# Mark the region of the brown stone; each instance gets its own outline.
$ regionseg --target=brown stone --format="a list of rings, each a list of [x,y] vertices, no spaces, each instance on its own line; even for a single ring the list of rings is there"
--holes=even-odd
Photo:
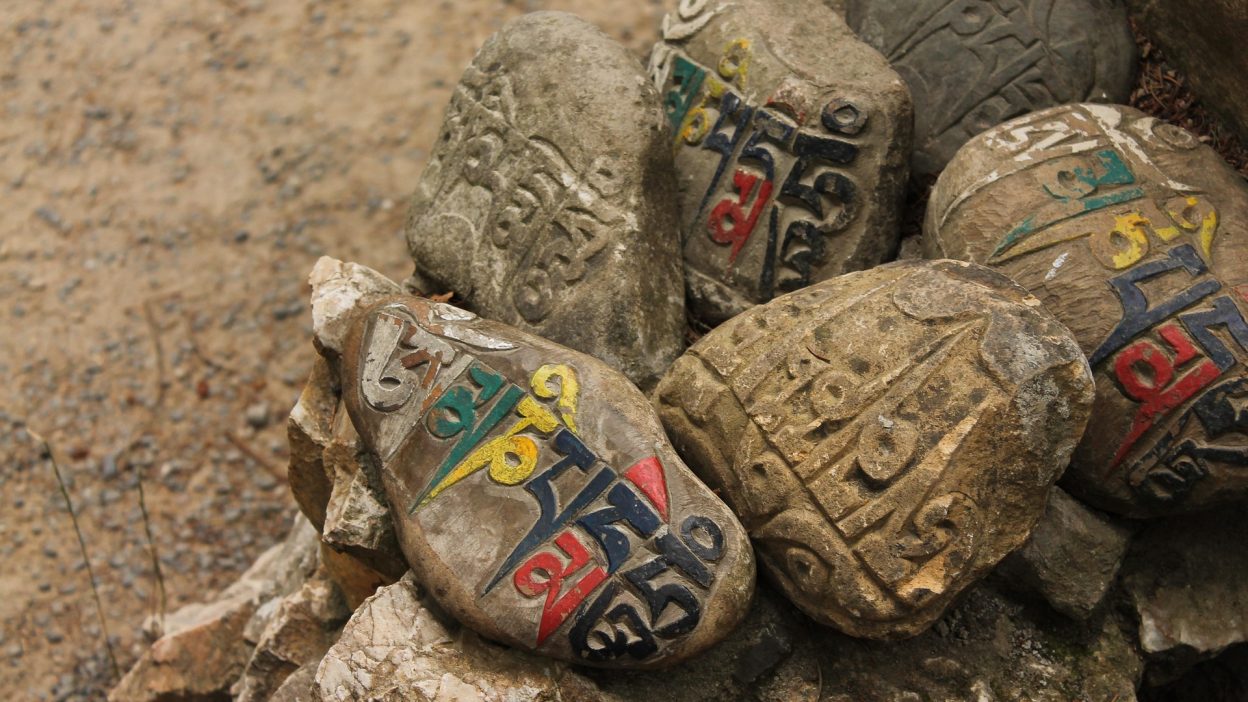
[[[1240,0],[1128,0],[1128,5],[1141,31],[1163,50],[1166,60],[1180,70],[1191,81],[1194,91],[1202,103],[1214,109],[1238,133],[1242,143],[1248,144],[1248,70],[1248,45],[1243,39],[1248,33],[1248,4]]]
[[[1069,332],[1040,308],[1040,303],[1001,275],[971,263],[941,261],[896,263],[826,281],[742,314],[703,337],[672,368],[657,388],[661,417],[680,453],[705,481],[729,502],[754,538],[760,560],[785,593],[810,616],[858,637],[897,638],[915,635],[933,623],[958,594],[1026,540],[1086,423],[1093,393],[1088,367]]]
[[[644,387],[651,386],[683,348],[685,314],[669,139],[657,97],[636,57],[594,27],[566,13],[538,12],[513,20],[484,44],[454,91],[441,132],[412,201],[406,237],[416,266],[412,285],[427,293],[454,290],[474,311],[595,356]]]
[[[415,297],[394,296],[359,305],[353,314],[321,315],[319,346],[334,355],[333,339],[347,339],[340,356],[342,389],[352,421],[371,457],[377,461],[404,555],[435,599],[458,619],[489,638],[550,656],[598,666],[651,667],[671,664],[703,650],[725,635],[743,617],[753,591],[755,565],[745,532],[727,507],[693,476],[671,449],[648,402],[626,378],[595,359],[454,307]],[[313,298],[329,305],[360,288],[347,266],[322,259]]]
[[[696,315],[712,322],[722,321],[752,305],[825,278],[878,264],[897,247],[898,219],[908,175],[913,115],[907,88],[881,55],[857,39],[839,15],[819,2],[801,0],[682,0],[663,22],[663,37],[651,53],[651,78],[660,89],[674,138],[688,290]]]
[[[1040,596],[1055,609],[1069,617],[1082,620],[1089,618],[1097,609],[1114,583],[1130,541],[1131,533],[1128,529],[1105,516],[1086,507],[1056,486],[1051,493],[1046,509],[1027,543],[1004,560],[998,571],[1020,589]]]
[[[317,566],[317,539],[314,527],[298,516],[286,541],[269,549],[234,583],[208,603],[188,605],[170,615],[165,623],[165,633],[146,651],[109,694],[109,702],[156,702],[185,699],[213,699],[226,695],[245,668],[252,651],[243,632],[261,605],[298,589]]]
[[[1006,274],[1039,297],[1053,314],[1071,329],[1094,368],[1097,383],[1096,420],[1076,453],[1063,485],[1075,495],[1105,509],[1135,517],[1191,512],[1248,496],[1248,414],[1242,408],[1248,395],[1248,322],[1248,187],[1215,153],[1189,133],[1124,106],[1078,105],[1053,109],[1010,122],[967,143],[940,178],[930,201],[924,235],[926,254],[983,262]]]

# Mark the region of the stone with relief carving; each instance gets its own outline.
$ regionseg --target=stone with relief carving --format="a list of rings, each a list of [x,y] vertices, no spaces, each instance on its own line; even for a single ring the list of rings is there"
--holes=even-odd
[[[661,94],[670,125],[678,179],[686,279],[694,314],[714,324],[773,297],[835,275],[876,265],[892,254],[897,245],[899,216],[908,177],[913,118],[909,91],[881,54],[857,39],[841,17],[818,0],[681,0],[662,23],[662,40],[652,49],[650,75]]]
[[[383,294],[366,284],[375,273],[322,258],[312,279],[318,348],[338,371],[344,402],[359,440],[377,466],[402,551],[419,580],[447,611],[488,638],[551,657],[602,667],[649,668],[670,665],[704,650],[728,633],[744,616],[754,590],[754,560],[746,534],[732,512],[678,459],[648,401],[624,376],[591,357],[455,307],[412,296]]]
[[[484,44],[455,88],[429,162],[413,198],[405,233],[416,270],[409,284],[431,294],[453,290],[473,311],[600,358],[643,387],[650,386],[684,347],[684,274],[680,262],[670,141],[658,97],[635,56],[588,23],[565,13],[537,12],[508,23]]]
[[[762,565],[794,603],[813,618],[855,636],[892,640],[916,635],[935,622],[956,597],[1026,541],[1087,422],[1093,394],[1090,370],[1071,334],[1021,288],[985,267],[954,261],[896,263],[826,281],[752,309],[707,334],[679,359],[657,388],[660,415],[676,447],[692,468],[733,507],[754,541]]]
[[[933,192],[923,233],[927,255],[972,260],[1000,270],[1036,295],[1074,333],[1095,371],[1098,391],[1093,423],[1063,480],[1070,493],[1101,508],[1138,518],[1202,511],[1217,504],[1248,500],[1248,185],[1216,153],[1190,133],[1125,106],[1085,104],[1052,109],[1009,122],[967,143],[942,175]]]

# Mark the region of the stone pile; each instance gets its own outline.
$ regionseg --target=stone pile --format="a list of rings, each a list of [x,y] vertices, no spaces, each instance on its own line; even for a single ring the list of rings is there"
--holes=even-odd
[[[603,700],[806,699],[838,702],[1148,700],[1152,690],[1214,690],[1202,671],[1242,664],[1248,639],[1248,564],[1243,555],[1248,494],[1248,187],[1193,135],[1118,104],[1131,84],[1134,56],[1122,6],[1099,0],[848,0],[679,0],[665,19],[648,70],[594,28],[564,13],[534,13],[507,25],[485,44],[457,87],[412,206],[407,235],[416,271],[404,287],[361,265],[323,258],[310,274],[316,364],[289,420],[289,484],[301,512],[289,538],[211,602],[179,611],[109,700]],[[897,242],[909,165],[933,175],[946,165],[929,202],[922,237]],[[686,294],[699,339],[686,350]],[[462,308],[420,295],[452,291]]]

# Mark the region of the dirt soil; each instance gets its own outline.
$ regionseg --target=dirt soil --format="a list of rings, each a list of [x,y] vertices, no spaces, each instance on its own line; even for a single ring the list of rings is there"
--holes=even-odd
[[[400,278],[409,272],[401,235],[406,200],[426,159],[451,88],[479,44],[509,18],[538,9],[574,10],[641,54],[652,44],[662,8],[657,0],[68,0],[27,0],[0,5],[0,405],[0,689],[12,700],[101,699],[116,675],[64,494],[74,503],[118,668],[126,669],[145,647],[144,620],[222,588],[288,529],[294,507],[284,482],[285,414],[295,401],[312,357],[305,276],[320,254],[355,260]],[[34,433],[46,437],[64,479],[60,482]]]

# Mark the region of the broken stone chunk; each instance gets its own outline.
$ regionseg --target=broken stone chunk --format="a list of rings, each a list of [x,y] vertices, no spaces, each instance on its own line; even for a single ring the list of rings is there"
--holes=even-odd
[[[931,626],[958,594],[1025,542],[1087,422],[1094,391],[1087,364],[1069,332],[1040,308],[1040,302],[1002,276],[972,263],[941,261],[897,263],[827,281],[748,311],[707,334],[676,363],[657,388],[660,415],[675,445],[697,473],[734,508],[755,541],[760,559],[786,595],[813,618],[855,636],[890,639],[912,636]]]
[[[754,585],[753,555],[744,531],[727,507],[693,476],[672,450],[648,402],[627,379],[595,359],[457,308],[420,298],[394,296],[357,309],[343,354],[341,382],[346,406],[363,445],[377,462],[403,554],[432,596],[456,618],[489,638],[556,658],[603,667],[656,667],[680,661],[719,641],[745,614]],[[329,284],[351,286],[349,279]]]
[[[1136,47],[1122,3],[1100,0],[848,0],[847,20],[862,39],[885,55],[910,88],[915,106],[915,150],[912,168],[919,174],[938,174],[962,144],[980,132],[1029,112],[1071,102],[1124,102],[1134,86]]]
[[[1059,488],[1054,488],[1044,512],[1026,545],[1003,560],[999,571],[1019,587],[1039,595],[1058,611],[1074,619],[1087,619],[1098,607],[1116,578],[1130,541],[1130,531],[1083,505]]]
[[[876,265],[895,250],[911,147],[912,111],[907,88],[881,55],[858,40],[835,12],[819,3],[806,0],[684,0],[664,19],[662,39],[651,53],[651,76],[662,95],[675,149],[688,290],[696,315],[715,324],[773,297],[842,273]]]
[[[974,261],[994,267],[1037,295],[1075,335],[1095,371],[1098,390],[1094,425],[1077,451],[1063,484],[1074,496],[1107,510],[1137,518],[1199,511],[1220,503],[1248,499],[1248,232],[1248,185],[1210,148],[1188,132],[1125,106],[1072,105],[1030,115],[985,133],[965,146],[939,179],[930,201],[924,232],[926,254]]]
[[[426,292],[454,291],[476,312],[595,356],[644,387],[650,387],[682,349],[685,318],[670,145],[658,99],[633,55],[590,25],[565,13],[537,12],[515,19],[485,43],[455,89],[436,145],[412,201],[406,235],[416,270],[411,284]]]

